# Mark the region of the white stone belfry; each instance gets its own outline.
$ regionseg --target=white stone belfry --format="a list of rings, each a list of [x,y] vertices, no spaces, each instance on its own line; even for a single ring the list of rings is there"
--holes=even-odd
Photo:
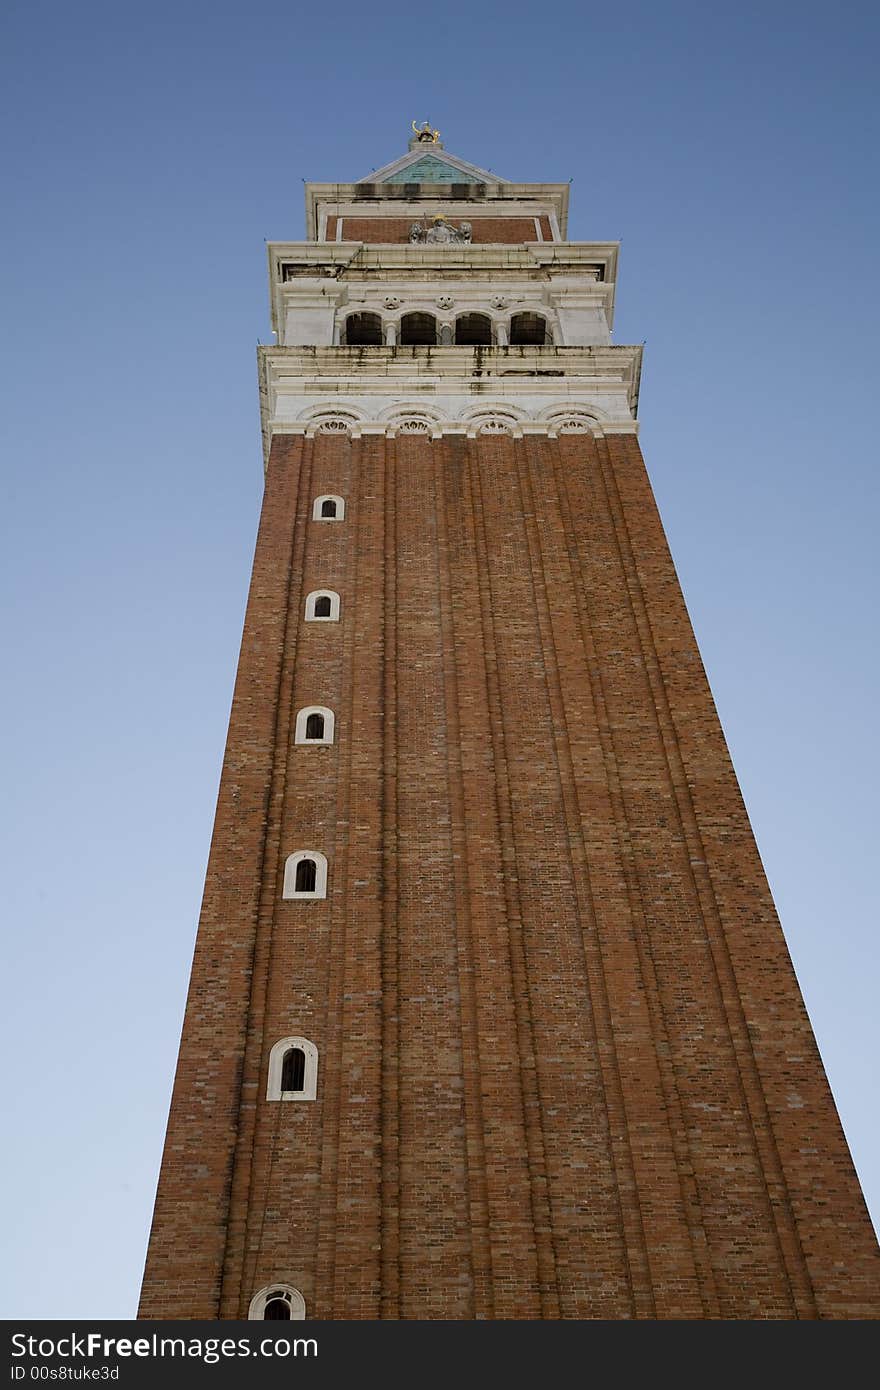
[[[568,184],[515,184],[447,152],[432,127],[414,125],[408,153],[353,184],[306,184],[307,241],[268,245],[274,346],[259,350],[265,451],[274,435],[333,430],[352,434],[409,432],[473,434],[491,428],[493,419],[513,434],[555,434],[562,419],[597,432],[635,432],[641,348],[611,345],[618,244],[567,241]]]

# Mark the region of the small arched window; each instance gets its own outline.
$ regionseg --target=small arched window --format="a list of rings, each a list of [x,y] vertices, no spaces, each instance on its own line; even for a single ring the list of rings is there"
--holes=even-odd
[[[436,345],[438,340],[436,319],[433,315],[422,312],[415,312],[403,315],[400,322],[400,344],[405,345]]]
[[[252,1298],[248,1313],[248,1320],[305,1320],[305,1302],[301,1293],[290,1285],[282,1284],[273,1284],[263,1288]]]
[[[325,707],[305,707],[297,712],[294,741],[298,744],[308,743],[327,745],[334,743],[335,717],[333,711]]]
[[[478,313],[468,313],[458,317],[455,326],[455,345],[492,345],[492,323],[488,316]]]
[[[523,312],[512,316],[510,326],[510,345],[547,345],[550,341],[546,319],[534,312]]]
[[[270,1050],[266,1100],[297,1101],[307,1101],[316,1099],[318,1056],[317,1047],[310,1040],[297,1036],[280,1039]]]
[[[366,312],[350,314],[346,319],[344,334],[344,345],[351,346],[361,346],[382,345],[383,339],[381,318],[378,314]]]
[[[313,507],[313,519],[320,520],[343,520],[345,513],[345,501],[340,495],[321,495],[314,500]]]
[[[285,862],[282,895],[284,899],[301,899],[312,900],[325,898],[327,887],[327,860],[323,854],[315,850],[302,850],[289,855]]]
[[[338,621],[340,614],[340,604],[339,595],[333,591],[314,591],[308,595],[306,600],[305,617],[307,621]]]

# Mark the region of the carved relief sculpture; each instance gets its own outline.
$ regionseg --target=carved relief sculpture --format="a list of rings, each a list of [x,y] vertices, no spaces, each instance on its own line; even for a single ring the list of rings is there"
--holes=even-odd
[[[457,227],[442,215],[436,215],[429,227],[417,221],[410,226],[409,241],[414,244],[454,244],[470,243],[472,239],[472,223],[464,221]]]

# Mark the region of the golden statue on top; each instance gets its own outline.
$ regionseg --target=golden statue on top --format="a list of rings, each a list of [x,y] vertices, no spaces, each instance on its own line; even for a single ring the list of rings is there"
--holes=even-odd
[[[432,129],[429,121],[426,120],[420,128],[413,119],[412,126],[417,141],[427,143],[439,143],[440,130]]]

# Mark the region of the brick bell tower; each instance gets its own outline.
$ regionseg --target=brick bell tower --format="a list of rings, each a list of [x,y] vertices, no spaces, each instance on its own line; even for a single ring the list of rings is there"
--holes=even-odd
[[[640,348],[610,345],[618,245],[567,240],[567,185],[509,183],[446,152],[434,130],[415,127],[408,154],[357,183],[307,185],[308,241],[268,247],[274,345],[259,352],[267,479],[217,814],[140,1310],[148,1318],[848,1318],[880,1315],[878,1251],[739,792],[636,439]]]

